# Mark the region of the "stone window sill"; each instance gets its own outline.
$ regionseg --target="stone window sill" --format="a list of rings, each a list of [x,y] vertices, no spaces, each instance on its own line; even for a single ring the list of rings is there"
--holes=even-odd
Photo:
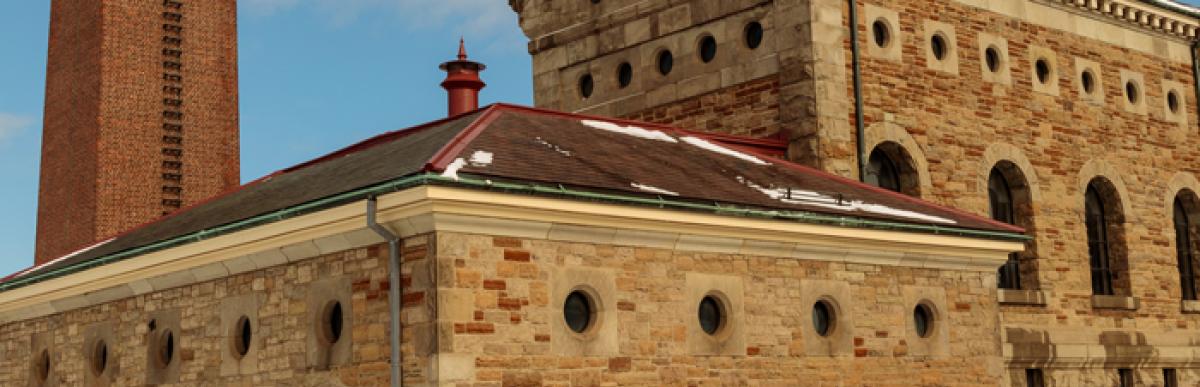
[[[1003,305],[1018,305],[1041,306],[1045,306],[1047,297],[1045,292],[1037,290],[1000,289],[998,290],[998,302]]]
[[[1200,314],[1200,301],[1194,300],[1182,300],[1182,313],[1196,313]]]
[[[1139,303],[1138,299],[1134,297],[1122,296],[1098,295],[1093,295],[1091,298],[1093,309],[1100,309],[1134,310],[1138,309]]]

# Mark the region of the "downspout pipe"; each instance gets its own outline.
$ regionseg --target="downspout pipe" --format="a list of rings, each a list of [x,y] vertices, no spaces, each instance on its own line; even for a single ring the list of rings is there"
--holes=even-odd
[[[377,201],[375,196],[368,197],[366,215],[368,227],[387,241],[388,245],[389,287],[390,330],[391,352],[391,387],[403,387],[401,340],[402,327],[401,320],[401,284],[399,246],[400,241],[399,237],[376,221]]]
[[[855,109],[855,121],[858,173],[860,181],[865,181],[867,165],[865,143],[865,136],[862,89],[860,54],[859,42],[857,29],[858,23],[857,7],[856,0],[847,0],[849,11],[849,33],[852,58],[852,69],[853,97]]]

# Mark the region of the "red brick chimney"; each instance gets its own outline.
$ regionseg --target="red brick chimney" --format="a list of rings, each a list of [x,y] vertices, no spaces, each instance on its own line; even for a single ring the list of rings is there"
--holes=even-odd
[[[440,69],[447,72],[447,76],[441,85],[448,92],[448,115],[452,116],[478,109],[478,93],[487,85],[479,78],[479,73],[487,68],[484,64],[468,60],[464,42],[461,38],[457,60],[446,62],[440,65]]]

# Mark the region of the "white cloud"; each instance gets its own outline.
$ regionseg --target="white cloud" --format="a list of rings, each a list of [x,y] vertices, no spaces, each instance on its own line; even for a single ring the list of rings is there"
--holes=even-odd
[[[32,117],[0,112],[0,142],[6,142],[21,131],[25,129],[35,121]]]

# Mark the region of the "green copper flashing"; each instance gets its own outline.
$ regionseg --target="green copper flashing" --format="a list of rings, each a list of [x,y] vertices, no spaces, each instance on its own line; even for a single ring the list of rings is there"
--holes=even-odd
[[[530,183],[498,182],[478,177],[463,176],[452,178],[431,173],[410,176],[336,195],[215,227],[172,238],[59,268],[18,277],[0,284],[0,292],[75,273],[140,255],[175,247],[298,216],[354,201],[426,184],[467,187],[510,192],[574,198],[605,202],[687,210],[737,216],[792,220],[801,222],[849,227],[904,231],[1017,241],[1030,240],[1028,236],[1016,233],[885,221],[798,211],[785,211],[753,209],[718,203],[711,204],[628,195],[596,192]]]

